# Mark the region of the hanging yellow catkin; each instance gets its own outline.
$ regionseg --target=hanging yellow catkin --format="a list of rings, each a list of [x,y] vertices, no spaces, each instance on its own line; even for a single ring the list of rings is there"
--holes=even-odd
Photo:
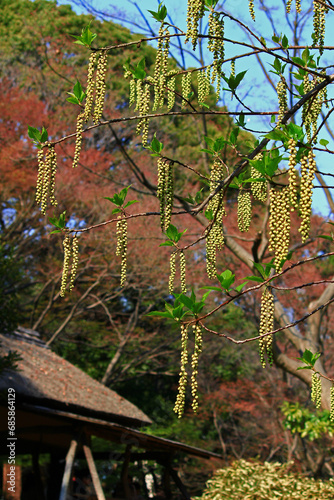
[[[267,198],[267,182],[265,181],[263,182],[252,182],[251,185],[251,189],[253,197],[258,200],[264,203],[266,202]],[[262,175],[256,168],[252,166],[251,169],[251,178],[257,179],[258,178],[262,178]],[[254,157],[254,160],[261,160],[263,156],[261,152]]]
[[[121,271],[120,286],[123,287],[126,281],[127,261],[127,220],[119,216],[116,227],[117,245],[116,252],[116,256],[121,256]]]
[[[186,42],[191,39],[192,43],[193,50],[195,50],[197,44],[198,36],[198,30],[199,20],[204,16],[205,12],[205,0],[188,0],[187,19],[187,27]]]
[[[145,83],[141,80],[138,80],[136,90],[137,101],[136,108],[141,116],[149,114],[150,96],[150,83]],[[144,117],[139,119],[136,130],[136,134],[140,134],[142,131],[142,143],[145,148],[147,145],[148,134],[149,124],[149,119]]]
[[[103,108],[106,90],[106,86],[105,79],[107,67],[107,51],[101,51],[98,58],[97,70],[96,79],[95,104],[93,121],[96,125],[100,120],[103,113]]]
[[[279,106],[279,112],[277,120],[277,125],[279,125],[288,109],[287,100],[287,89],[286,82],[283,76],[281,74],[279,82],[277,84],[276,89],[278,98]]]
[[[160,204],[160,219],[161,227],[162,231],[166,231],[171,223],[171,219],[173,206],[174,194],[174,179],[173,166],[170,161],[166,161],[160,157],[158,159],[158,183],[157,196],[159,200]]]
[[[209,51],[213,54],[213,65],[211,81],[212,85],[217,79],[216,94],[216,100],[219,100],[220,89],[220,85],[222,74],[222,65],[224,61],[225,56],[224,41],[224,18],[220,15],[222,14],[211,11],[210,10],[208,22],[209,28],[208,33],[209,37],[208,46]]]
[[[173,294],[174,290],[174,283],[176,271],[176,251],[175,251],[171,254],[170,259],[170,267],[169,286],[169,293],[172,294]]]
[[[194,339],[194,349],[191,360],[192,373],[191,378],[191,384],[192,404],[192,408],[195,414],[197,412],[199,404],[198,403],[199,399],[198,394],[198,367],[199,357],[202,350],[202,330],[200,324],[197,323],[193,325]]]
[[[71,239],[68,233],[66,233],[63,243],[64,253],[63,269],[62,273],[61,286],[60,296],[63,297],[65,296],[68,278],[69,273],[70,271],[70,276],[69,293],[73,290],[78,267],[79,257],[78,237],[76,235]],[[72,260],[71,271],[70,268],[70,262],[72,256]]]
[[[170,72],[168,75],[169,79],[167,83],[168,91],[168,96],[167,109],[170,110],[174,107],[175,103],[175,87],[176,85],[175,72]]]
[[[181,364],[179,376],[178,392],[176,400],[174,407],[174,412],[177,414],[178,418],[181,418],[184,412],[185,401],[187,381],[187,374],[186,367],[188,363],[188,326],[185,324],[181,324]]]
[[[68,277],[70,260],[71,256],[71,245],[70,238],[68,234],[66,234],[63,242],[64,254],[63,268],[61,282],[61,287],[60,296],[63,297],[65,296],[67,281]]]
[[[313,3],[313,47],[319,44],[319,50],[321,56],[323,52],[324,43],[325,31],[325,26],[327,9],[325,5],[314,0]]]
[[[76,137],[74,156],[72,166],[72,168],[76,168],[78,165],[82,144],[82,136],[84,120],[84,113],[80,113],[77,118]]]
[[[184,294],[186,294],[187,290],[186,283],[186,261],[185,256],[183,251],[181,251],[180,254],[180,274],[181,288],[181,292]]]
[[[333,385],[330,389],[330,421],[333,422],[334,422],[334,389]]]
[[[224,246],[224,238],[222,226],[222,219],[226,214],[224,203],[223,192],[221,190],[213,196],[209,202],[207,210],[212,212],[214,219],[213,221],[207,229],[206,234],[206,266],[209,279],[216,279],[216,249],[219,250]],[[219,185],[219,183],[223,181],[224,177],[224,171],[221,162],[216,158],[211,169],[210,176],[210,193],[213,193]]]
[[[48,198],[52,206],[57,206],[57,201],[55,197],[55,180],[57,169],[57,160],[54,146],[49,144],[46,151],[45,156],[44,155],[44,150],[40,149],[37,156],[38,164],[38,171],[35,200],[40,205],[42,214],[45,215],[46,213]]]
[[[312,375],[311,395],[311,399],[315,404],[316,408],[320,408],[321,406],[321,398],[322,394],[321,379],[319,375],[320,374],[314,373]]]
[[[182,76],[181,82],[182,94],[182,98],[181,109],[185,108],[187,105],[187,101],[191,92],[191,74],[189,71],[188,73],[184,73]]]
[[[253,0],[249,0],[249,12],[251,17],[254,22],[255,22],[255,17],[254,2]]]
[[[271,288],[266,285],[262,293],[261,302],[260,323],[259,334],[264,335],[268,333],[273,330],[274,326],[274,299]],[[259,339],[260,358],[262,367],[265,368],[266,364],[266,359],[265,354],[267,354],[267,358],[270,365],[272,365],[273,361],[272,345],[273,339],[272,335],[266,335],[268,336]]]
[[[89,61],[87,79],[86,94],[86,98],[84,112],[84,121],[87,122],[92,114],[92,110],[94,98],[94,90],[95,86],[94,77],[96,63],[98,56],[98,52],[92,52],[90,56]]]
[[[79,254],[78,237],[75,235],[72,240],[72,263],[70,277],[69,291],[71,292],[73,290],[74,286],[75,279],[76,277],[79,260]]]
[[[249,192],[242,189],[240,189],[238,195],[238,209],[237,207],[238,227],[241,232],[248,232],[250,226],[251,220],[252,209],[251,204],[251,197]]]
[[[288,142],[289,152],[290,152],[289,157],[289,188],[290,198],[291,212],[298,208],[297,189],[297,172],[296,167],[297,161],[296,156],[297,158],[297,152],[296,147],[297,143],[295,139],[290,138]]]
[[[312,204],[313,182],[316,169],[315,154],[314,156],[313,150],[310,150],[307,157],[305,155],[301,160],[301,174],[300,197],[300,207],[301,225],[299,231],[302,237],[302,242],[306,241],[309,235],[310,227],[310,221],[312,208]]]
[[[270,233],[269,250],[274,252],[274,264],[277,272],[281,269],[281,261],[287,257],[289,247],[290,235],[290,193],[289,186],[283,187],[274,187],[270,189],[270,212],[269,223]]]

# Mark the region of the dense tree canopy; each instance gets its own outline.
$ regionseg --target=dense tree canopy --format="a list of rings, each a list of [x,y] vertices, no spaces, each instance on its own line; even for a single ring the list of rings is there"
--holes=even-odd
[[[314,2],[313,38],[305,40],[302,28],[312,21],[311,3],[279,10],[285,24],[276,27],[275,12],[266,11],[273,31],[258,35],[257,4],[244,19],[213,0],[189,0],[187,33],[175,27],[163,5],[154,13],[148,13],[150,33],[135,35],[117,24],[74,13],[70,7],[43,0],[2,1],[1,6],[0,170],[3,181],[1,192],[1,259],[16,259],[15,290],[8,286],[5,293],[19,303],[21,322],[41,332],[45,340],[67,358],[139,404],[162,425],[156,431],[171,437],[205,438],[228,455],[290,458],[295,452],[316,473],[320,466],[302,446],[298,448],[283,426],[279,408],[283,400],[308,404],[309,394],[299,382],[313,389],[316,404],[329,411],[333,372],[331,352],[334,290],[332,218],[311,214],[312,183],[315,175],[323,186],[332,214],[334,205],[325,179],[330,178],[331,143],[321,136],[325,125],[330,131],[331,96],[330,49],[323,40],[325,21],[333,16],[332,3]],[[247,93],[251,77],[243,60],[258,63],[263,72],[262,101]],[[185,393],[199,414],[195,417],[186,409],[186,419],[180,423],[171,414],[177,392],[176,414],[182,415]],[[249,40],[227,38],[233,27],[248,34]],[[324,433],[319,432],[316,452],[326,450]],[[291,408],[285,411],[297,428],[300,422]],[[188,68],[185,55],[194,48],[194,57]],[[155,39],[157,50],[147,43],[146,38]],[[182,351],[179,390],[178,383],[180,347]],[[312,155],[323,152],[321,165]],[[273,88],[277,87],[278,99],[272,100]],[[268,368],[273,361],[278,370]]]

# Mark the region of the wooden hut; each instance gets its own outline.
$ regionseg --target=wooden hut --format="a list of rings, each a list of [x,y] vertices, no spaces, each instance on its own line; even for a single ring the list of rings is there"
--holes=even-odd
[[[149,425],[151,421],[141,410],[114,391],[106,387],[50,350],[38,338],[38,333],[21,328],[14,335],[8,336],[0,335],[1,356],[13,350],[21,357],[16,370],[7,370],[0,375],[0,408],[1,424],[0,429],[2,440],[13,444],[16,456],[20,454],[32,454],[35,477],[40,477],[38,456],[42,453],[50,453],[50,471],[47,490],[43,491],[42,484],[35,486],[34,500],[64,500],[70,498],[69,489],[72,478],[72,470],[75,457],[85,456],[96,494],[91,498],[105,499],[95,465],[91,449],[91,436],[98,436],[110,442],[110,451],[97,457],[115,461],[122,461],[122,470],[123,498],[129,499],[134,498],[129,488],[127,472],[130,461],[154,460],[163,465],[166,471],[166,476],[173,479],[181,492],[184,499],[190,498],[177,473],[171,466],[172,457],[175,453],[180,452],[203,458],[219,457],[220,456],[191,446],[150,435],[141,431],[141,427]],[[8,399],[11,393],[11,408],[15,407],[15,435],[8,435]],[[10,464],[5,459],[3,490],[6,495],[6,478]],[[19,499],[20,479],[16,478],[16,495],[11,497]],[[165,490],[165,499],[169,496],[169,486],[167,481]],[[22,492],[22,498],[30,498]],[[124,450],[119,452],[120,444]]]

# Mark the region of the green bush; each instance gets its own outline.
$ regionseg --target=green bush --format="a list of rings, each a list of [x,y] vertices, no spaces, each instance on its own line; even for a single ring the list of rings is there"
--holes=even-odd
[[[221,500],[225,499],[232,500],[290,500],[294,499],[301,500],[332,500],[334,497],[334,479],[325,482],[311,478],[307,478],[297,474],[286,471],[291,466],[291,462],[287,464],[273,463],[253,463],[241,460],[233,463],[230,467],[217,470],[212,477],[207,483],[206,488],[202,496],[195,500]]]

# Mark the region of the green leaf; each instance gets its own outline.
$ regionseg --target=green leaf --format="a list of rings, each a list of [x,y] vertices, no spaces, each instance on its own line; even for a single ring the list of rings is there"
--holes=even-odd
[[[162,150],[164,146],[163,147],[163,143],[159,142],[159,141],[156,137],[156,133],[155,133],[150,146],[151,146],[151,150],[157,153],[161,153]]]
[[[214,220],[213,219],[213,213],[212,209],[209,209],[205,211],[205,217],[210,221]]]
[[[166,231],[166,234],[168,238],[172,241],[176,241],[175,240],[178,234],[178,230],[177,229],[174,225],[170,224]]]
[[[254,262],[254,267],[260,272],[261,276],[265,278],[266,277],[264,268],[262,264],[260,263],[258,263]]]
[[[203,287],[202,287],[199,289],[203,290],[205,289],[213,291],[217,291],[221,292],[223,291],[220,287],[210,286],[205,286]]]
[[[319,143],[325,147],[327,146],[328,143],[329,145],[329,141],[324,139],[320,139]]]
[[[205,141],[207,144],[209,148],[213,149],[214,143],[215,141],[212,139],[206,136],[204,136]]]
[[[120,207],[122,206],[124,202],[128,192],[128,190],[131,186],[131,185],[124,188],[119,192],[121,193],[115,193],[113,197],[104,197],[104,199],[106,199],[111,202]],[[133,200],[132,202],[127,202],[131,204],[137,202],[137,200]]]
[[[292,57],[291,60],[297,64],[298,64],[302,66],[306,66],[305,61],[302,59],[298,57]]]
[[[320,235],[317,237],[331,241],[333,241],[333,237],[332,237],[328,235]]]
[[[66,97],[66,101],[70,102],[71,103],[80,105],[80,102],[77,97],[76,98],[73,94],[69,93],[67,93],[71,96],[67,98]]]
[[[265,138],[272,139],[270,140],[279,141],[277,140],[283,141],[286,136],[286,134],[281,130],[276,128],[267,134],[266,133]]]
[[[191,311],[194,304],[192,300],[187,296],[183,294],[178,294],[178,300],[187,307],[188,307]]]
[[[129,201],[125,204],[124,209],[131,205],[135,203],[138,203],[138,200],[133,200]]]
[[[131,66],[130,69],[131,73],[132,72],[134,78],[139,79],[143,79],[146,77],[145,66],[145,58],[142,58],[138,63],[136,68],[134,70]]]
[[[231,76],[227,79],[223,77],[231,90],[234,91],[236,90],[238,86],[241,82],[247,72],[247,70],[237,74],[234,78],[234,76]]]
[[[279,75],[281,72],[281,64],[280,60],[276,57],[274,61],[274,64],[272,65]]]
[[[80,36],[72,35],[71,36],[77,40],[74,43],[85,46],[90,47],[92,43],[97,36],[97,34],[93,33],[90,29],[90,23],[89,25],[83,28]]]
[[[159,247],[166,246],[174,246],[174,243],[172,241],[168,240],[164,242],[159,245]]]
[[[308,63],[310,57],[310,53],[309,48],[306,48],[302,53],[302,58],[303,62],[307,64],[307,61]]]
[[[150,10],[147,11],[150,12],[154,18],[155,19],[160,22],[163,22],[167,15],[167,8],[160,3],[157,12]]]
[[[53,234],[57,233],[61,233],[62,231],[58,229],[59,230],[53,230],[50,234],[50,235]]]
[[[229,140],[231,144],[236,144],[238,135],[239,133],[239,127],[235,127],[232,131],[230,135],[230,136]]]
[[[246,279],[249,280],[261,283],[265,280],[264,279],[260,277],[256,276],[246,276]]]
[[[286,35],[284,35],[282,39],[282,45],[284,49],[287,49],[289,47],[289,43],[288,39]]]
[[[242,291],[242,288],[249,282],[247,281],[246,281],[242,283],[233,289],[238,292],[238,293]]]
[[[59,217],[48,217],[49,222],[53,225],[58,228],[58,230],[51,233],[52,234],[55,232],[61,232],[61,231],[65,226],[65,221],[66,211],[62,212]]]
[[[238,126],[243,128],[246,124],[245,120],[245,116],[244,114],[240,114],[238,120],[237,118],[236,123]]]
[[[120,208],[116,208],[112,210],[111,214],[113,215],[119,213],[123,212],[122,211]]]
[[[146,316],[155,316],[167,318],[172,319],[174,319],[172,314],[168,312],[164,311],[160,312],[161,311],[154,311],[147,313]]]
[[[296,358],[303,361],[309,364],[313,363],[312,362],[313,357],[313,353],[310,350],[306,349],[303,354],[301,358]]]
[[[28,126],[28,134],[29,138],[30,138],[38,142],[40,142],[41,135],[40,131],[36,128]]]

